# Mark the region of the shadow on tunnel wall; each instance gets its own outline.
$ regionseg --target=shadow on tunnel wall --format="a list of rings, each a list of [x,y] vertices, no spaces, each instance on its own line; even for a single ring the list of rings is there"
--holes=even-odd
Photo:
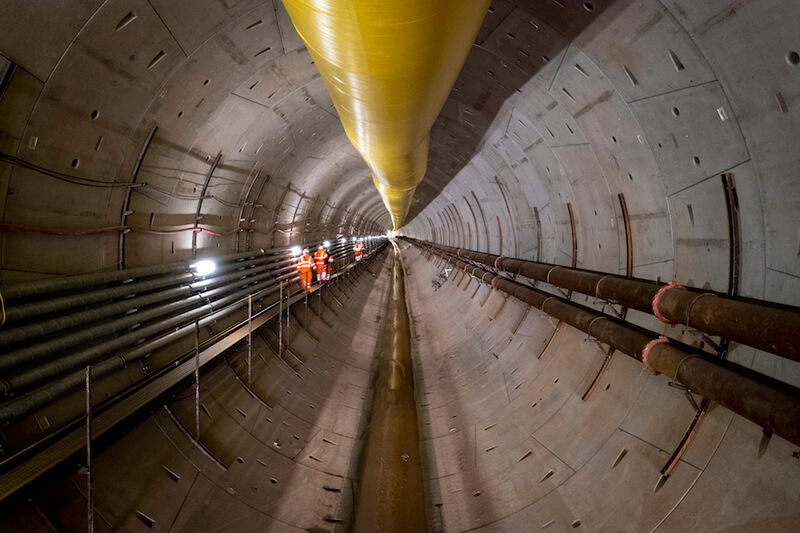
[[[582,40],[591,40],[605,24],[597,19],[613,6],[615,10],[623,9],[631,0],[604,0],[589,2],[570,0],[493,0],[481,29],[440,115],[432,128],[427,172],[417,190],[405,223],[407,227],[470,162],[482,149],[488,135],[496,128],[506,132],[513,108],[523,105],[531,118],[539,120],[558,106],[557,101],[547,93],[572,42],[580,35]],[[540,137],[548,134],[545,126],[545,132],[539,131]]]

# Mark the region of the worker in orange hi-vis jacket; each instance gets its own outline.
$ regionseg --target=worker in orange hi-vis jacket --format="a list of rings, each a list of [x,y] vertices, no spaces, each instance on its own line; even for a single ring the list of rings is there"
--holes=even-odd
[[[297,269],[299,272],[303,288],[308,292],[311,292],[312,270],[314,263],[312,256],[309,254],[309,250],[306,247],[302,252],[297,264]]]
[[[362,256],[364,248],[364,244],[359,240],[354,246],[353,249],[355,256],[356,261],[360,261],[362,258]]]
[[[314,260],[317,278],[321,282],[325,282],[329,280],[329,266],[330,256],[324,248],[323,244],[320,244],[314,255]]]

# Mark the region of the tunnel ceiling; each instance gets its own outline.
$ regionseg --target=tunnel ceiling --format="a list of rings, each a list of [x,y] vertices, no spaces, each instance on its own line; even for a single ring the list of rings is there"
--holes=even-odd
[[[790,0],[740,1],[720,0],[494,0],[466,61],[432,129],[427,173],[419,186],[402,231],[407,235],[452,246],[701,288],[727,295],[800,305],[800,157],[800,3]],[[319,74],[280,1],[246,0],[34,0],[0,2],[0,286],[50,276],[141,266],[322,240],[337,234],[368,235],[386,231],[392,224],[365,163],[349,142]],[[473,333],[502,352],[512,318],[497,319],[506,304],[497,296],[473,299],[458,292],[451,301],[416,310],[426,332],[420,350],[431,354],[428,373],[452,364],[441,390],[480,373],[486,355],[469,342]],[[768,476],[782,498],[797,498],[797,475],[777,459],[762,469],[749,459],[741,474],[730,466],[740,455],[761,453],[750,426],[728,433],[722,465],[711,461],[725,428],[707,439],[697,468],[711,465],[715,505],[725,509],[723,486],[745,487],[738,501],[770,495],[746,476]],[[658,426],[663,414],[680,404],[638,366],[625,369],[637,386],[620,393],[632,415],[622,437],[617,429],[626,413],[596,412],[615,437],[653,443],[656,458],[684,428]],[[800,364],[757,350],[734,345],[730,360],[800,387]],[[434,298],[428,288],[440,271],[408,245],[410,298]],[[681,328],[669,329],[652,316],[632,311],[626,320],[710,351],[704,340]],[[457,335],[438,314],[482,321],[491,307],[494,314],[475,331]],[[582,449],[571,440],[587,428],[569,420],[576,432],[553,443],[580,456],[579,467],[592,463],[584,455],[601,447]],[[540,350],[552,333],[541,320],[526,329],[530,345]],[[575,355],[586,343],[576,334],[554,344],[553,352]],[[478,427],[485,406],[466,399],[465,417]],[[444,470],[460,475],[460,458],[443,453]],[[572,369],[562,362],[562,382],[577,383],[579,360]],[[493,386],[506,387],[509,377],[504,368],[490,375]],[[585,470],[575,476],[584,486],[604,480]],[[513,409],[504,412],[509,439],[516,438]],[[605,310],[606,303],[575,294],[573,300]],[[441,418],[458,393],[440,395]],[[742,510],[743,530],[760,510]],[[448,436],[448,423],[439,419],[436,438]],[[526,402],[539,394],[518,383]],[[740,224],[738,238],[731,233],[731,212]],[[770,508],[766,514],[790,513]]]

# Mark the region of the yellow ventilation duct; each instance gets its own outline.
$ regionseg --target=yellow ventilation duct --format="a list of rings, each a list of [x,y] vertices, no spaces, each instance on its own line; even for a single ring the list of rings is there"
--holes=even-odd
[[[408,212],[414,192],[426,170],[430,130],[446,99],[464,62],[489,6],[490,0],[283,0],[296,29],[305,42],[331,96],[349,139],[362,155],[373,172],[373,180],[392,218],[395,230],[401,226]]]

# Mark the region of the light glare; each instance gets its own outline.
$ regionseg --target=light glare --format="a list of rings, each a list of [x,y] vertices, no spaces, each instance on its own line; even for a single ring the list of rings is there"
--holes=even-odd
[[[213,261],[209,260],[202,260],[190,266],[192,267],[198,275],[204,276],[210,274],[215,271],[216,265]]]
[[[295,246],[291,248],[291,254],[294,256],[298,256],[300,255],[302,251],[300,247],[296,246]]]

